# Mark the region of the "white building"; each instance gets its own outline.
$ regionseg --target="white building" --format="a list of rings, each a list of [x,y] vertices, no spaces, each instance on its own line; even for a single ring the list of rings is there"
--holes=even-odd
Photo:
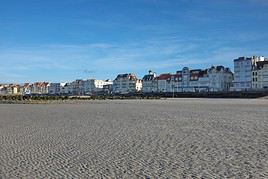
[[[262,61],[256,62],[256,64],[252,72],[252,88],[255,90],[263,90],[268,89],[268,59],[264,60],[266,61]]]
[[[166,74],[160,74],[157,78],[156,76],[157,84],[157,92],[161,92],[159,93],[164,92],[162,93],[168,92],[172,92],[172,84],[171,79],[172,75],[168,73]]]
[[[103,90],[103,89],[105,85],[112,85],[113,83],[113,81],[109,80],[99,80],[93,79],[89,79],[84,82],[84,90],[85,94],[96,94],[104,91]]]
[[[253,87],[252,74],[253,70],[255,67],[257,62],[260,61],[264,61],[264,57],[260,57],[254,56],[249,58],[247,57],[239,57],[238,59],[234,59],[234,77],[232,91],[247,91],[252,89]]]
[[[207,70],[195,69],[189,69],[188,67],[184,67],[181,71],[177,71],[177,74],[179,78],[179,82],[178,89],[179,87],[179,92],[194,92],[206,90],[208,89],[208,81],[209,81],[208,77]]]
[[[112,83],[103,85],[103,93],[106,94],[111,94],[113,90],[113,81]]]
[[[85,81],[81,79],[78,79],[70,83],[69,90],[70,91],[72,95],[84,95],[85,93],[85,89],[84,91],[85,85]]]
[[[108,86],[113,84],[113,81],[109,80],[103,80],[91,79],[85,80],[79,79],[69,83],[62,83],[60,88],[61,94],[76,95],[91,95],[103,93],[103,89],[105,85],[109,85]]]
[[[24,83],[23,87],[22,85],[22,90],[21,90],[23,95],[27,94],[26,95],[32,94],[31,93],[31,92],[33,88],[33,84],[28,83]]]
[[[209,87],[209,91],[229,91],[232,83],[233,78],[233,74],[229,68],[225,68],[222,66],[215,66],[217,67],[212,66],[209,70],[208,68]]]
[[[0,85],[0,95],[4,95],[7,94],[7,89],[5,85]]]
[[[56,95],[60,94],[60,91],[61,87],[60,83],[49,83],[48,86],[48,93],[52,95]]]
[[[106,80],[105,80],[102,88],[102,92],[105,94],[111,94],[113,89],[113,81],[108,79]]]
[[[150,93],[157,92],[158,89],[157,86],[156,73],[154,73],[151,71],[149,71],[149,73],[143,77],[142,82],[142,92],[145,93]]]
[[[157,78],[156,76],[157,86],[157,92],[161,93],[170,92],[182,92],[182,74],[179,72],[175,74],[165,73],[167,74],[160,74]]]
[[[130,74],[119,74],[113,82],[113,93],[122,94],[133,93],[141,91],[142,87],[142,81],[139,79],[133,74],[129,73]]]
[[[60,94],[65,95],[71,95],[72,93],[72,88],[70,83],[60,83]]]

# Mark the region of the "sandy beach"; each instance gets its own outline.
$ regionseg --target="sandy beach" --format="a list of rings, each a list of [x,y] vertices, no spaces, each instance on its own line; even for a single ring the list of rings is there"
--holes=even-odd
[[[90,101],[79,104],[0,104],[0,178],[268,178],[268,100],[251,99],[164,99],[162,100],[116,100]]]

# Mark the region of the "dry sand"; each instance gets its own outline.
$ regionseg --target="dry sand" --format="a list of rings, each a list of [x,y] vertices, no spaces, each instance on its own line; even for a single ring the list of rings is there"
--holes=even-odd
[[[268,178],[268,100],[202,99],[170,99],[166,100],[135,100],[91,101],[81,104],[42,104],[38,105],[26,104],[11,105],[7,104],[0,104],[0,178]]]

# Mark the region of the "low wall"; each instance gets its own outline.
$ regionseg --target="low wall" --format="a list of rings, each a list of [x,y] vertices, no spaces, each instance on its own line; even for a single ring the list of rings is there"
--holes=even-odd
[[[132,93],[126,94],[106,95],[84,96],[66,96],[44,95],[25,95],[27,96],[19,95],[0,95],[0,100],[3,101],[14,101],[35,100],[74,100],[107,99],[138,99],[142,98],[147,99],[171,98],[258,98],[268,96],[268,92],[259,92],[253,91],[255,92],[250,92],[246,91],[248,92],[206,92],[198,93],[194,92],[174,93]]]

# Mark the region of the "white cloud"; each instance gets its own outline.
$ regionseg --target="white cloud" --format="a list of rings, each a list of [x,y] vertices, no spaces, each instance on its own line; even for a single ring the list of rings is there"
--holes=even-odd
[[[49,80],[53,78],[57,81],[73,80],[77,78],[85,78],[92,77],[105,79],[108,78],[114,78],[118,73],[133,72],[142,74],[150,69],[154,70],[158,73],[171,72],[166,70],[177,68],[179,69],[185,66],[206,67],[209,65],[223,65],[232,67],[232,60],[239,56],[263,55],[267,56],[263,47],[251,49],[250,48],[234,47],[236,46],[222,48],[221,44],[216,43],[210,46],[203,43],[210,39],[196,39],[189,42],[176,36],[171,36],[167,37],[160,37],[156,39],[146,40],[135,43],[115,44],[117,43],[102,43],[78,45],[60,44],[56,44],[44,45],[36,47],[18,47],[11,49],[0,49],[0,71],[5,74],[0,77],[11,81],[17,79],[21,76],[21,81],[28,81],[32,79],[36,80],[40,79]],[[54,74],[57,72],[61,73],[67,76],[60,76],[48,77],[47,73]],[[206,56],[202,56],[202,50],[206,50]],[[15,71],[18,76],[14,77],[11,74]],[[40,71],[44,72],[42,75],[35,72]]]

